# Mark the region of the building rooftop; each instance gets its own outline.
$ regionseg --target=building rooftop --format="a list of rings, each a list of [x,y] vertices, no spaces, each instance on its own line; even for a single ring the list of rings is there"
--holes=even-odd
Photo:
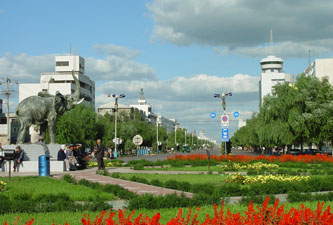
[[[104,104],[98,107],[100,109],[116,108],[115,107],[115,102],[110,102],[105,104]],[[133,107],[131,107],[126,105],[120,104],[118,102],[118,109],[129,109]]]

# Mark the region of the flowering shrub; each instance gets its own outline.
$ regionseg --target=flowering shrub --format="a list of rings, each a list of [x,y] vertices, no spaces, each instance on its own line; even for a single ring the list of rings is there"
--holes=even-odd
[[[121,166],[121,162],[119,161],[104,161],[105,168],[106,167],[117,167]],[[92,161],[88,162],[88,166],[92,167],[96,167],[98,166],[97,162],[90,162]]]
[[[235,183],[246,184],[261,183],[265,183],[273,181],[286,182],[292,182],[305,181],[309,180],[309,176],[296,176],[276,175],[267,175],[247,176],[243,176],[239,174],[235,174],[233,175],[228,175],[227,179],[226,180],[227,183]]]
[[[225,165],[220,165],[221,168],[225,170],[246,170],[251,169],[255,170],[268,169],[278,169],[279,167],[279,165],[271,163],[255,162],[257,163],[249,164],[248,163],[242,164],[234,162],[233,163]]]
[[[0,181],[0,190],[6,190],[6,187],[7,183],[3,182],[5,181]]]
[[[284,205],[280,206],[278,198],[272,206],[268,206],[269,198],[268,196],[260,207],[255,207],[251,201],[245,213],[245,216],[241,216],[240,213],[231,213],[228,208],[226,212],[224,209],[224,202],[220,209],[214,204],[214,214],[212,217],[206,213],[206,218],[201,224],[197,219],[200,208],[197,208],[196,213],[193,215],[191,208],[187,214],[188,215],[183,215],[182,209],[179,209],[178,213],[175,218],[170,218],[166,225],[185,225],[189,224],[198,225],[215,225],[219,224],[234,225],[269,225],[274,224],[278,225],[301,224],[333,224],[333,215],[329,206],[324,210],[324,203],[318,203],[317,207],[314,211],[306,207],[302,203],[298,209],[292,208],[288,211],[284,210]],[[161,216],[158,212],[151,218],[146,215],[145,216],[141,214],[137,217],[133,219],[134,211],[128,214],[119,209],[116,217],[116,212],[109,212],[108,216],[104,210],[93,222],[89,216],[84,215],[81,221],[82,225],[113,225],[118,224],[125,225],[159,225]],[[33,219],[26,223],[30,225],[33,224]],[[8,225],[6,221],[4,225]],[[66,221],[65,225],[69,225]]]
[[[211,160],[222,161],[244,162],[259,161],[268,161],[272,162],[276,161],[281,162],[302,162],[306,163],[325,162],[333,163],[333,157],[329,157],[326,155],[301,155],[295,156],[291,155],[271,156],[260,156],[238,155],[211,155]],[[176,155],[167,158],[168,161],[177,160],[207,160],[207,155],[205,154],[192,154],[188,155]]]

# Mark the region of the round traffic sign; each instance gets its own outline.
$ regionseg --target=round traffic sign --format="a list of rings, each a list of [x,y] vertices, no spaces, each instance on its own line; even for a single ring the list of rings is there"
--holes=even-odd
[[[226,115],[222,116],[222,120],[223,122],[227,122],[228,120],[228,116],[224,116]]]
[[[139,135],[135,135],[133,138],[133,143],[138,146],[142,144],[143,142],[143,138]]]
[[[235,112],[234,111],[233,116],[237,118],[237,116],[238,118],[240,114],[239,113],[239,112]]]
[[[213,118],[217,117],[216,116],[216,114],[217,113],[214,112],[210,113],[210,117]]]

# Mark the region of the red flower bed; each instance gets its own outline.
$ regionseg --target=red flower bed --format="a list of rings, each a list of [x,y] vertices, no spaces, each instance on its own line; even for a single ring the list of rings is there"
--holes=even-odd
[[[204,222],[200,223],[197,218],[200,208],[198,208],[196,213],[193,216],[191,208],[188,214],[184,216],[181,208],[175,218],[170,218],[166,225],[186,225],[190,224],[195,225],[223,225],[272,225],[307,224],[311,225],[318,224],[325,225],[333,224],[333,214],[331,213],[330,206],[323,210],[324,203],[318,203],[317,208],[313,211],[302,204],[300,205],[299,209],[292,208],[288,211],[284,210],[284,205],[279,206],[278,201],[278,198],[272,206],[268,206],[269,198],[268,196],[261,207],[254,207],[252,202],[248,205],[248,209],[245,212],[245,216],[241,216],[240,213],[231,213],[229,210],[225,211],[223,202],[220,209],[214,204],[214,215],[211,217],[207,214]],[[134,211],[127,215],[121,210],[119,210],[117,216],[115,212],[109,212],[107,216],[104,210],[93,222],[88,215],[88,217],[84,215],[81,221],[82,225],[117,225],[115,224],[124,225],[159,225],[160,213],[157,213],[151,218],[146,215],[144,217],[142,214],[135,218],[133,218]],[[29,225],[33,224],[33,219],[24,224]],[[4,225],[8,225],[6,221]],[[69,225],[66,221],[65,225]]]
[[[259,156],[237,155],[212,155],[211,158],[212,159],[219,161],[225,161],[244,162],[248,162],[256,160],[257,161],[264,160],[274,162],[272,161],[287,162],[302,162],[306,163],[323,162],[328,162],[333,163],[333,157],[329,157],[326,155],[301,155],[295,156],[285,154],[287,155],[275,156]],[[204,154],[190,154],[188,155],[175,155],[171,157],[168,157],[167,160],[206,160],[208,155]]]

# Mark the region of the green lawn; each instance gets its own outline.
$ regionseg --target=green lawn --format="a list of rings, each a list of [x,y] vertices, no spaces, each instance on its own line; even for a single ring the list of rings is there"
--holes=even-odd
[[[158,174],[141,174],[125,173],[121,173],[119,177],[123,177],[128,180],[133,176],[141,177],[146,179],[149,181],[156,179],[160,180],[161,182],[165,182],[172,179],[174,180],[188,182],[191,184],[201,184],[208,183],[215,184],[217,185],[221,183],[225,180],[225,176],[214,174],[206,175],[208,174],[162,174],[164,175]]]
[[[54,194],[65,193],[69,195],[72,200],[77,201],[85,201],[92,197],[94,200],[96,195],[99,195],[107,200],[111,200],[114,199],[114,195],[108,193],[97,191],[93,189],[83,186],[79,185],[74,185],[66,182],[62,180],[56,180],[52,178],[46,177],[12,177],[8,183],[8,178],[0,178],[0,179],[7,183],[7,187],[8,191],[1,193],[10,197],[11,197],[16,193],[30,193],[34,196],[41,194],[50,194],[50,193]]]
[[[79,212],[75,213],[65,212],[59,213],[31,213],[33,214],[20,213],[0,215],[0,222],[3,223],[6,221],[10,224],[14,224],[14,222],[19,215],[21,221],[17,224],[22,224],[34,217],[34,225],[51,225],[53,221],[57,224],[65,224],[66,220],[70,225],[81,225],[81,219],[83,214],[89,215],[93,220],[100,212]],[[135,213],[134,218],[141,214],[145,215],[146,214],[151,217],[157,212],[160,212],[161,216],[160,222],[164,224],[171,218],[176,216],[178,212],[178,208],[170,208],[172,209],[149,210],[136,210]],[[207,213],[211,216],[213,216],[213,206],[203,206],[200,211],[198,215],[198,219],[203,222]],[[243,205],[225,205],[225,212],[229,208],[232,213],[240,212],[244,217],[244,211],[247,210],[247,206]],[[298,208],[301,203],[286,203],[284,209],[288,211],[292,207]],[[317,206],[317,202],[304,202],[304,205],[311,208],[313,211]],[[328,206],[333,204],[333,202],[326,202],[324,208],[325,210]],[[183,215],[188,212],[188,208],[183,209]],[[195,211],[195,209],[192,210]]]

